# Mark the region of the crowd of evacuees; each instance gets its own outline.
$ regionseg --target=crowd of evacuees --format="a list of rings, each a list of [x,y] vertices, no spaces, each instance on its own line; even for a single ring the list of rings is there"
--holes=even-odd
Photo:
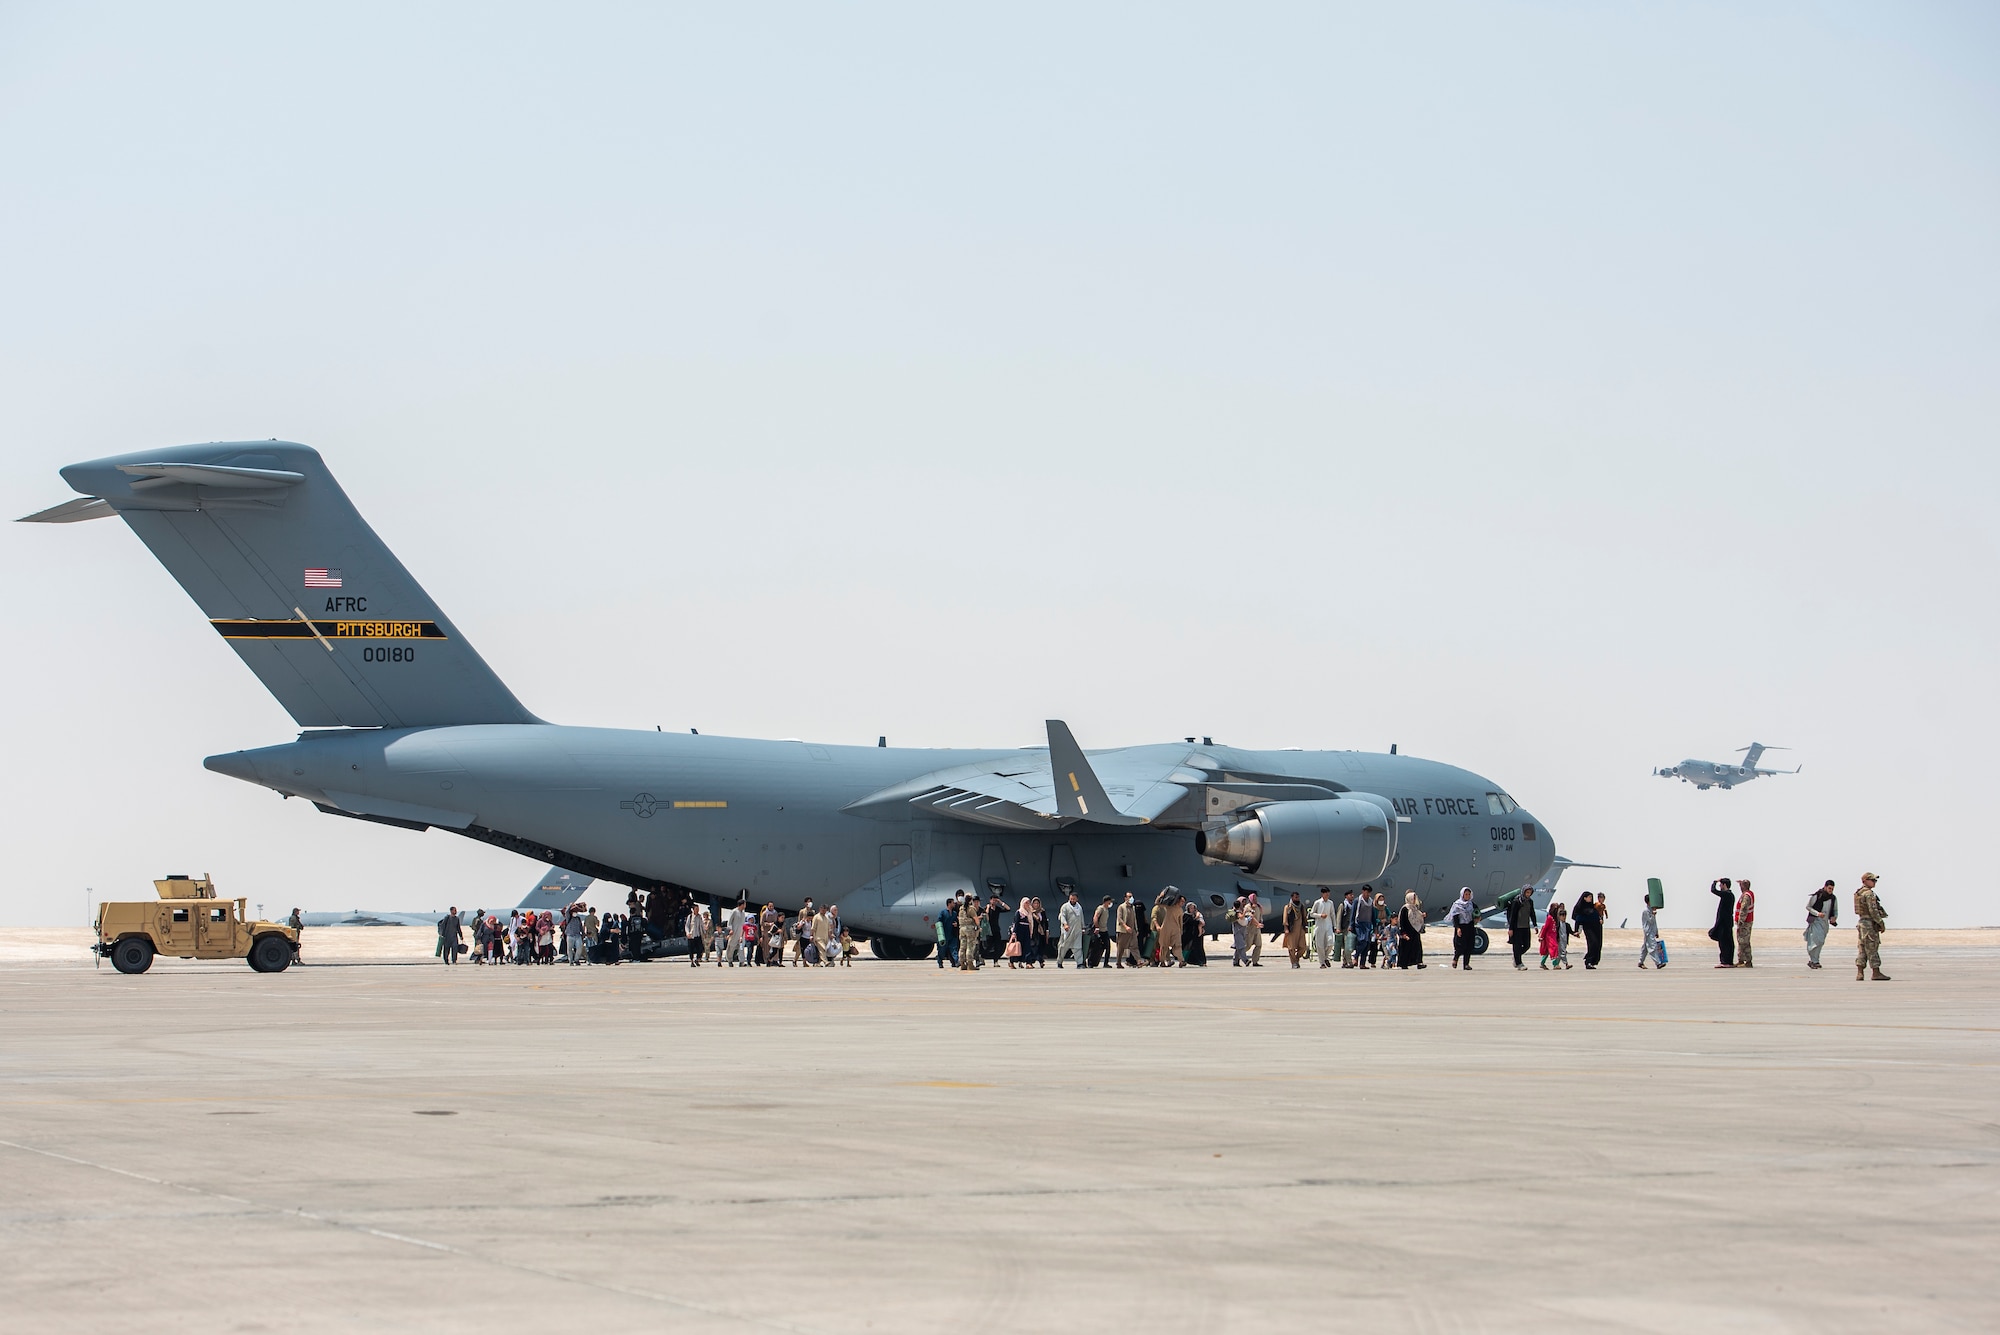
[[[1026,896],[1011,908],[996,891],[982,901],[969,890],[951,897],[932,921],[939,968],[971,970],[991,964],[1015,969],[1073,965],[1080,968],[1202,967],[1208,965],[1209,922],[1195,901],[1170,885],[1147,903],[1135,892],[1102,900],[1087,910],[1077,892],[1069,891],[1052,917],[1040,897]],[[1386,895],[1367,886],[1335,898],[1327,887],[1310,904],[1296,891],[1281,906],[1274,928],[1258,893],[1241,890],[1225,915],[1231,938],[1231,967],[1261,967],[1266,939],[1281,944],[1292,968],[1313,957],[1324,967],[1375,968],[1424,968],[1425,911],[1413,891],[1392,914]],[[1455,925],[1469,967],[1475,917],[1466,891],[1462,927]]]
[[[1233,967],[1260,968],[1268,936],[1296,970],[1311,960],[1324,969],[1426,969],[1425,934],[1434,925],[1450,934],[1452,969],[1472,969],[1483,917],[1502,914],[1514,969],[1526,971],[1531,952],[1542,971],[1569,971],[1576,941],[1586,971],[1600,967],[1609,912],[1605,895],[1584,893],[1569,905],[1554,900],[1539,914],[1531,887],[1507,893],[1491,908],[1479,909],[1467,887],[1434,924],[1414,890],[1393,906],[1386,892],[1365,886],[1336,893],[1323,886],[1313,900],[1294,890],[1272,916],[1255,890],[1242,889],[1224,914]],[[1024,896],[1010,906],[996,888],[983,900],[969,889],[952,895],[931,919],[937,968],[1112,968],[1205,967],[1214,927],[1194,900],[1168,885],[1148,903],[1132,890],[1086,908],[1077,890],[1067,889],[1052,914],[1040,896]],[[687,901],[681,942],[667,943],[666,954],[686,953],[690,965],[825,967],[848,965],[859,950],[836,905],[807,902],[794,914],[772,903],[754,907],[745,896],[725,910]],[[469,917],[470,955],[475,964],[613,964],[647,957],[648,941],[667,934],[647,921],[648,900],[635,889],[622,912],[600,912],[581,901],[556,911],[515,909],[505,918],[476,909]],[[1719,903],[1709,937],[1717,943],[1720,968],[1752,968],[1756,897],[1748,880],[1719,878],[1709,888]],[[1871,872],[1854,895],[1862,952],[1856,970],[1886,981],[1879,964],[1879,938],[1886,921]],[[1805,936],[1809,968],[1819,969],[1821,948],[1838,919],[1839,897],[1830,879],[1808,898]],[[449,965],[468,953],[468,923],[454,906],[438,924],[437,956]],[[1642,906],[1640,968],[1667,966],[1668,956],[1650,896]]]
[[[1149,906],[1129,891],[1119,903],[1107,898],[1087,913],[1078,892],[1069,889],[1052,915],[1040,896],[1023,896],[1011,907],[996,890],[983,902],[969,890],[951,896],[932,920],[938,966],[972,970],[989,965],[1025,969],[1074,966],[1079,968],[1206,965],[1205,919],[1193,903],[1170,885]]]
[[[726,911],[717,912],[706,905],[690,904],[683,927],[692,967],[708,961],[720,966],[847,966],[859,951],[850,933],[841,924],[837,905],[818,906],[809,898],[798,913],[790,915],[773,903],[754,908],[741,898]]]
[[[456,963],[469,952],[473,964],[554,965],[615,964],[644,957],[646,932],[643,913],[635,895],[624,912],[600,912],[581,901],[556,911],[512,910],[504,920],[497,914],[474,909],[469,926],[454,905],[439,922],[435,956],[448,964]]]

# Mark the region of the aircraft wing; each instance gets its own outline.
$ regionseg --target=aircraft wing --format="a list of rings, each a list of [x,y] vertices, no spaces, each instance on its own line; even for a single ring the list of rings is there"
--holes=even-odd
[[[1208,746],[1152,744],[1086,755],[1062,720],[1048,720],[1050,746],[929,773],[867,795],[843,809],[860,815],[906,816],[910,809],[997,828],[1045,831],[1078,822],[1129,827],[1162,823],[1184,828],[1254,803],[1334,798],[1346,790],[1319,780],[1234,770]]]
[[[845,808],[862,815],[874,811],[890,814],[909,808],[999,828],[1045,830],[1081,821],[1120,826],[1145,825],[1188,796],[1188,785],[1205,782],[1206,772],[1186,766],[1192,747],[1168,745],[1140,746],[1087,757],[1061,720],[1049,720],[1050,749],[936,771],[873,793]]]

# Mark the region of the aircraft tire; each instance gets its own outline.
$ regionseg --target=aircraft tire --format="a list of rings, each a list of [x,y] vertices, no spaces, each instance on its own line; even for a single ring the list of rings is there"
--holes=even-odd
[[[120,973],[133,975],[145,973],[150,967],[155,953],[150,941],[140,937],[131,937],[119,941],[113,946],[110,957],[115,969]]]
[[[871,938],[871,951],[877,958],[896,961],[918,961],[928,958],[934,949],[934,943],[878,936]]]
[[[292,952],[289,940],[274,934],[268,934],[256,938],[247,957],[250,967],[255,971],[266,973],[282,972],[292,963]]]
[[[1484,928],[1475,927],[1472,945],[1472,952],[1474,956],[1480,956],[1487,952],[1489,945],[1489,936]]]

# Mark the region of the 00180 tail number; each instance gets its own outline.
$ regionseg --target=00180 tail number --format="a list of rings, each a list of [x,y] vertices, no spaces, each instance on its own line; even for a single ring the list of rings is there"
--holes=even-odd
[[[414,662],[417,649],[413,646],[397,646],[395,647],[363,647],[363,662],[400,663]]]

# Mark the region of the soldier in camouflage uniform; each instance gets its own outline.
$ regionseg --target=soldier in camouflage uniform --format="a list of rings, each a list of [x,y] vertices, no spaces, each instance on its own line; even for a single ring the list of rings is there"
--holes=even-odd
[[[961,903],[958,915],[960,946],[960,960],[959,967],[961,971],[973,971],[979,967],[979,955],[980,933],[982,920],[976,896],[967,894]]]
[[[1755,911],[1755,896],[1749,881],[1738,879],[1737,884],[1739,894],[1734,913],[1737,966],[1745,968],[1753,967],[1752,939]]]
[[[1879,951],[1881,932],[1886,928],[1886,913],[1875,891],[1877,878],[1872,872],[1862,876],[1862,887],[1853,893],[1854,907],[1857,923],[1859,945],[1856,980],[1860,982],[1871,967],[1873,980],[1888,981],[1890,977],[1882,972]]]

